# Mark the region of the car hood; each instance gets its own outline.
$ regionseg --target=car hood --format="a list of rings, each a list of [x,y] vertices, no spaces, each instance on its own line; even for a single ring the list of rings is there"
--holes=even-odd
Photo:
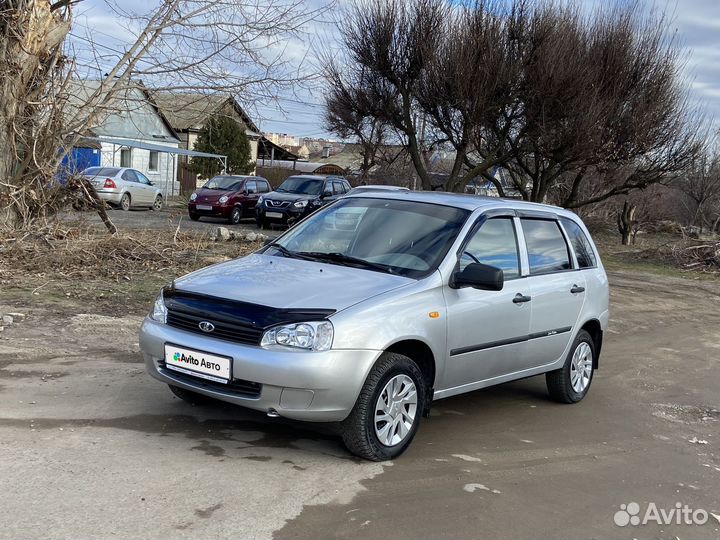
[[[285,201],[294,202],[300,200],[307,200],[316,199],[320,196],[309,194],[290,193],[278,192],[274,191],[263,195],[263,198],[267,200],[268,199],[275,201]]]
[[[339,311],[366,299],[415,282],[413,279],[369,270],[348,267],[325,263],[260,254],[253,254],[246,257],[214,265],[194,272],[176,280],[173,285],[179,290],[279,308],[300,309],[332,309]]]
[[[224,195],[230,197],[236,192],[228,190],[200,189],[196,191],[197,195],[196,199],[192,202],[215,202]]]

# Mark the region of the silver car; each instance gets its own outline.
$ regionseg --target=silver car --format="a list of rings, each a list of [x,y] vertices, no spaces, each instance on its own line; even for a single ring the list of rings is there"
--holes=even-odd
[[[393,459],[408,447],[432,401],[529,376],[545,374],[550,395],[561,403],[579,403],[590,389],[608,322],[608,281],[596,249],[585,226],[576,215],[557,207],[467,195],[422,192],[377,192],[345,197],[312,215],[254,254],[205,268],[178,279],[162,290],[140,331],[140,343],[150,375],[163,382],[179,397],[192,403],[209,397],[284,417],[308,421],[337,422],[349,451],[371,460]]]
[[[162,191],[156,187],[152,183],[144,174],[137,170],[123,167],[91,167],[85,170],[80,174],[90,180],[101,199],[112,205],[126,211],[133,207],[144,207],[159,211],[163,205],[163,198]]]

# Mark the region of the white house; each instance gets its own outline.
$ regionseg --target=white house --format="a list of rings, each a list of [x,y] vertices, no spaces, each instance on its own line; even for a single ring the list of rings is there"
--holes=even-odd
[[[85,131],[86,135],[96,138],[101,145],[100,163],[96,165],[131,167],[143,173],[168,196],[179,193],[179,182],[177,182],[177,156],[173,153],[164,152],[163,148],[170,150],[179,148],[180,140],[163,114],[155,104],[146,88],[138,81],[134,81],[131,85],[125,86],[103,106],[97,120],[89,125]],[[100,85],[102,81],[88,80],[77,80],[72,83],[71,105],[77,104],[76,112],[82,113],[84,104]]]

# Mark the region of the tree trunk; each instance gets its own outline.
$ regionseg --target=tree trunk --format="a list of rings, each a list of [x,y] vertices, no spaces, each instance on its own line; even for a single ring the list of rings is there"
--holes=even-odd
[[[617,223],[619,232],[621,235],[621,239],[622,245],[629,245],[632,231],[637,222],[636,217],[637,206],[630,204],[626,200],[621,210],[618,211],[617,218]]]

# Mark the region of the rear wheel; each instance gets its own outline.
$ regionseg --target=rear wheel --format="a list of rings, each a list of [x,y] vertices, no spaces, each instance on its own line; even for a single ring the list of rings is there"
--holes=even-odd
[[[239,224],[242,218],[242,208],[238,206],[237,206],[233,208],[233,209],[228,220],[230,224],[236,225]]]
[[[179,387],[172,385],[168,385],[174,395],[189,404],[198,406],[213,403],[215,400],[207,396]]]
[[[595,353],[593,339],[587,331],[581,330],[578,334],[567,356],[564,366],[560,369],[546,373],[547,388],[552,399],[564,403],[576,403],[582,400],[588,392],[592,382]]]
[[[130,209],[131,201],[130,195],[128,193],[124,193],[121,198],[120,201],[120,207],[123,211],[127,211]]]
[[[395,353],[384,353],[371,371],[350,414],[342,423],[341,428],[342,438],[348,450],[354,454],[369,460],[378,461],[393,459],[405,451],[416,434],[426,399],[426,389],[422,373],[416,363],[406,356]]]
[[[157,195],[153,204],[152,209],[152,210],[156,211],[160,211],[162,209],[163,203],[163,199],[161,195]]]

